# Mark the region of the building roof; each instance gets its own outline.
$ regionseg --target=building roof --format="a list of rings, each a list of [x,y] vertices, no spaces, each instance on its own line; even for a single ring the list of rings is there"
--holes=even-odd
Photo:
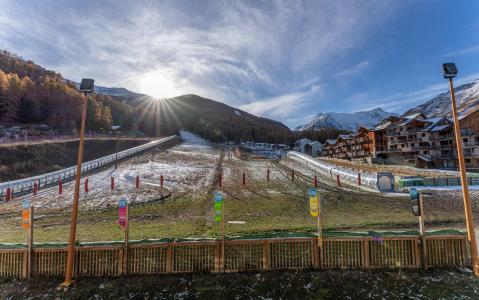
[[[326,144],[335,145],[336,144],[336,140],[326,140],[325,144],[328,143]]]

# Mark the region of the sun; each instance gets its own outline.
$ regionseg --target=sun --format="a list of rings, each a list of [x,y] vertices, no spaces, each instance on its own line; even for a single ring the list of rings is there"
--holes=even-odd
[[[144,75],[140,78],[139,83],[139,88],[140,92],[157,98],[170,98],[181,95],[181,93],[175,86],[173,82],[169,79],[163,73],[159,72],[152,72]]]

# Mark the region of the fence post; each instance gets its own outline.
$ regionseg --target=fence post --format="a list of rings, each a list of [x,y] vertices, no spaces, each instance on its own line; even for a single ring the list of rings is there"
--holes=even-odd
[[[136,177],[135,186],[136,184],[136,189],[138,190],[140,186],[140,178],[138,174]]]
[[[163,175],[160,175],[160,188],[163,189],[164,178]]]
[[[424,269],[428,269],[428,263],[427,252],[425,235],[424,218],[423,200],[423,196],[421,192],[419,194],[419,209],[420,213],[419,218],[420,236],[420,240],[422,252],[423,264]]]
[[[268,167],[267,172],[267,182],[270,182],[270,170]]]
[[[62,180],[60,176],[58,183],[58,189],[59,189],[58,191],[60,195],[63,193],[63,189]]]
[[[115,181],[113,176],[111,176],[111,190],[113,191],[115,188]]]
[[[222,241],[217,241],[216,245],[215,246],[215,272],[222,272],[224,268],[224,264],[222,258]]]
[[[340,187],[341,187],[340,178],[339,174],[337,175],[336,176],[337,186]]]
[[[361,179],[361,174],[359,171],[357,176],[358,176],[357,182],[358,180],[358,185],[361,186],[361,182],[362,184]]]
[[[219,180],[218,185],[220,189],[222,187],[222,183],[223,177],[222,179],[222,174],[219,174]]]
[[[318,187],[317,182],[317,175],[315,175],[314,178],[314,187]]]
[[[128,253],[129,243],[129,205],[130,204],[126,203],[126,225],[124,231],[125,240],[124,241],[124,260],[123,265],[124,263],[123,271],[124,269],[124,274],[127,275],[129,270],[128,269],[128,259],[129,251]]]
[[[292,169],[291,176],[291,181],[294,181],[295,173],[294,169]]]
[[[362,242],[363,242],[363,267],[365,268],[369,268],[370,264],[369,246],[369,238],[365,237]]]
[[[268,240],[264,240],[266,241],[263,241],[263,270],[269,270],[270,268],[270,244]]]
[[[34,206],[30,206],[29,208],[30,212],[29,220],[28,241],[28,264],[27,271],[28,269],[27,278],[31,278],[31,277],[33,273],[32,267],[33,269],[33,226],[34,216],[33,218],[34,212]]]
[[[85,192],[89,192],[88,182],[88,178],[86,178],[84,184],[84,188]]]
[[[34,184],[33,195],[36,196],[38,191],[38,184],[39,186],[38,182],[34,182]]]
[[[246,179],[245,174],[243,171],[242,178],[242,184],[244,187],[246,183]]]
[[[11,199],[11,189],[12,188],[8,187],[6,193],[6,201],[10,201]]]
[[[171,243],[168,243],[167,254],[166,269],[166,273],[172,273],[173,271],[173,247]]]

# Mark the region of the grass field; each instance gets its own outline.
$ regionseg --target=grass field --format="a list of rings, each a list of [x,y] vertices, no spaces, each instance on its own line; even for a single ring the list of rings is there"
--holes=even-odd
[[[145,154],[141,157],[122,163],[117,171],[110,169],[102,171],[92,179],[96,184],[94,190],[81,199],[77,235],[79,242],[123,240],[123,231],[117,226],[117,212],[116,203],[120,197],[127,195],[130,200],[130,240],[172,238],[211,238],[220,236],[220,225],[213,220],[213,191],[218,189],[218,173],[223,173],[223,185],[221,189],[225,196],[225,231],[227,236],[254,234],[276,231],[301,232],[317,232],[316,219],[309,216],[309,204],[306,193],[311,184],[304,176],[313,176],[314,172],[287,158],[279,163],[270,160],[252,159],[241,160],[228,155],[223,156],[218,149],[204,147],[197,149],[180,145],[166,151]],[[320,183],[319,191],[322,201],[323,223],[325,230],[367,231],[372,230],[418,230],[418,219],[411,214],[409,196],[390,196],[359,190],[352,186],[336,187],[334,181],[318,175]],[[56,191],[54,186],[51,192],[46,191],[42,199],[32,200],[39,205],[35,213],[34,236],[35,242],[67,242],[69,232],[71,199],[66,202],[55,195]],[[25,242],[25,234],[21,226],[20,198],[10,203],[0,204],[0,243]],[[426,208],[426,230],[448,227],[464,229],[462,207]],[[170,187],[174,194],[163,202],[159,201],[160,189],[153,185],[142,185],[139,191],[127,183],[112,194],[109,190],[109,178],[111,173],[126,178],[134,178],[135,171],[152,182],[158,182],[160,174],[165,174],[165,185]],[[293,182],[286,166],[296,170],[296,177]],[[271,170],[270,183],[266,179],[267,169]],[[245,224],[231,224],[227,221],[243,221]],[[242,185],[242,173],[246,175],[246,185]],[[72,189],[71,183],[66,189]]]

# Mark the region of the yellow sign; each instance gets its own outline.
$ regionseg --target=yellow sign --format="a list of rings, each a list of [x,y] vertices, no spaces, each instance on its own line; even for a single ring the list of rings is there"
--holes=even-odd
[[[316,189],[312,188],[308,190],[309,195],[310,211],[310,215],[313,217],[318,217],[319,212],[318,205],[318,197],[319,197],[317,192]]]

